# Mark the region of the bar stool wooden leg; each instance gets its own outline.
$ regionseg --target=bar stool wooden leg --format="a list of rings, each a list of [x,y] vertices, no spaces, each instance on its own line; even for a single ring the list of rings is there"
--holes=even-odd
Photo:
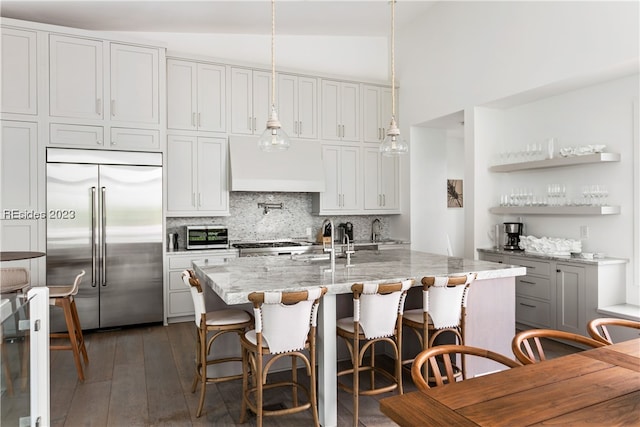
[[[83,334],[75,301],[76,300],[72,296],[70,305],[71,307],[71,312],[77,335],[78,339],[77,341],[79,345],[79,349],[83,356],[84,361],[86,366],[89,362]]]
[[[63,310],[68,333],[54,333],[49,335],[53,338],[68,338],[70,342],[70,345],[51,345],[50,350],[72,350],[78,375],[80,381],[84,381],[85,377],[84,376],[83,368],[81,363],[78,336],[72,312],[70,298],[64,297],[62,298],[55,298],[55,305],[61,307]]]

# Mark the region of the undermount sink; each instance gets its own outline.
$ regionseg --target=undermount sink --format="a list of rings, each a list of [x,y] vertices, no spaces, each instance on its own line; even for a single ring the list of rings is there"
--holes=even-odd
[[[298,261],[310,262],[325,261],[329,261],[331,256],[327,253],[312,253],[310,254],[291,254],[291,260]]]

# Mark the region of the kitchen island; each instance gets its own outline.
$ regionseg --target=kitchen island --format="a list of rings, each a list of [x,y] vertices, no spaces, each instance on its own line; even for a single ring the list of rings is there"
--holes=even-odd
[[[321,302],[318,324],[318,381],[319,415],[322,426],[337,426],[337,341],[336,337],[337,295],[351,293],[351,285],[355,283],[377,283],[394,282],[413,277],[418,288],[422,276],[477,273],[477,278],[470,288],[467,307],[466,340],[468,345],[482,347],[508,355],[511,354],[510,343],[515,331],[515,277],[526,274],[525,267],[504,265],[483,261],[465,259],[401,249],[380,251],[358,251],[352,258],[351,266],[347,267],[345,259],[337,258],[335,271],[329,271],[329,261],[311,257],[282,256],[252,257],[228,259],[216,264],[194,262],[195,271],[201,281],[209,287],[228,305],[246,304],[248,293],[256,291],[285,291],[300,290],[317,286],[326,286],[329,290]],[[495,370],[495,366],[470,362],[466,368],[471,376]]]

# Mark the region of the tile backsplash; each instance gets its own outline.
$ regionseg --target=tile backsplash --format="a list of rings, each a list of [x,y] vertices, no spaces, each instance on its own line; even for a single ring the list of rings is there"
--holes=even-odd
[[[218,217],[166,217],[167,233],[179,233],[179,246],[184,248],[185,236],[185,225],[217,224],[226,226],[229,230],[230,240],[237,241],[268,240],[294,238],[315,240],[317,233],[326,217],[311,214],[312,208],[312,193],[284,193],[232,192],[230,196],[230,216]],[[377,217],[381,222],[381,238],[387,238],[389,229],[387,219],[384,215],[368,215],[346,216],[330,216],[336,227],[341,223],[352,222],[355,240],[371,240],[371,222]],[[283,203],[283,209],[271,209],[269,213],[265,215],[262,208],[258,208],[258,203]],[[307,236],[307,228],[311,228],[311,236]]]

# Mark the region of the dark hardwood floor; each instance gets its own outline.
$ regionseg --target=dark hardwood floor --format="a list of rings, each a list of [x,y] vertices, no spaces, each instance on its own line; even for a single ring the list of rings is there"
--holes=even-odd
[[[190,390],[193,376],[195,337],[195,328],[192,322],[159,326],[151,326],[85,334],[90,362],[85,372],[86,382],[78,382],[71,351],[51,352],[51,426],[192,426],[234,426],[239,425],[241,380],[208,386],[203,414],[199,419],[195,417],[200,391],[192,394]],[[378,399],[393,395],[389,393],[377,396],[360,398],[360,426],[391,426],[396,425],[379,412]],[[311,416],[307,411],[300,414],[265,419],[265,426],[311,426]],[[352,422],[352,398],[346,393],[339,390],[338,421],[340,426],[350,426]],[[554,342],[552,353],[559,355],[577,350]],[[416,390],[407,374],[404,381],[406,391]],[[255,417],[251,416],[245,426],[255,425]],[[276,395],[269,403],[278,404],[280,399]]]

